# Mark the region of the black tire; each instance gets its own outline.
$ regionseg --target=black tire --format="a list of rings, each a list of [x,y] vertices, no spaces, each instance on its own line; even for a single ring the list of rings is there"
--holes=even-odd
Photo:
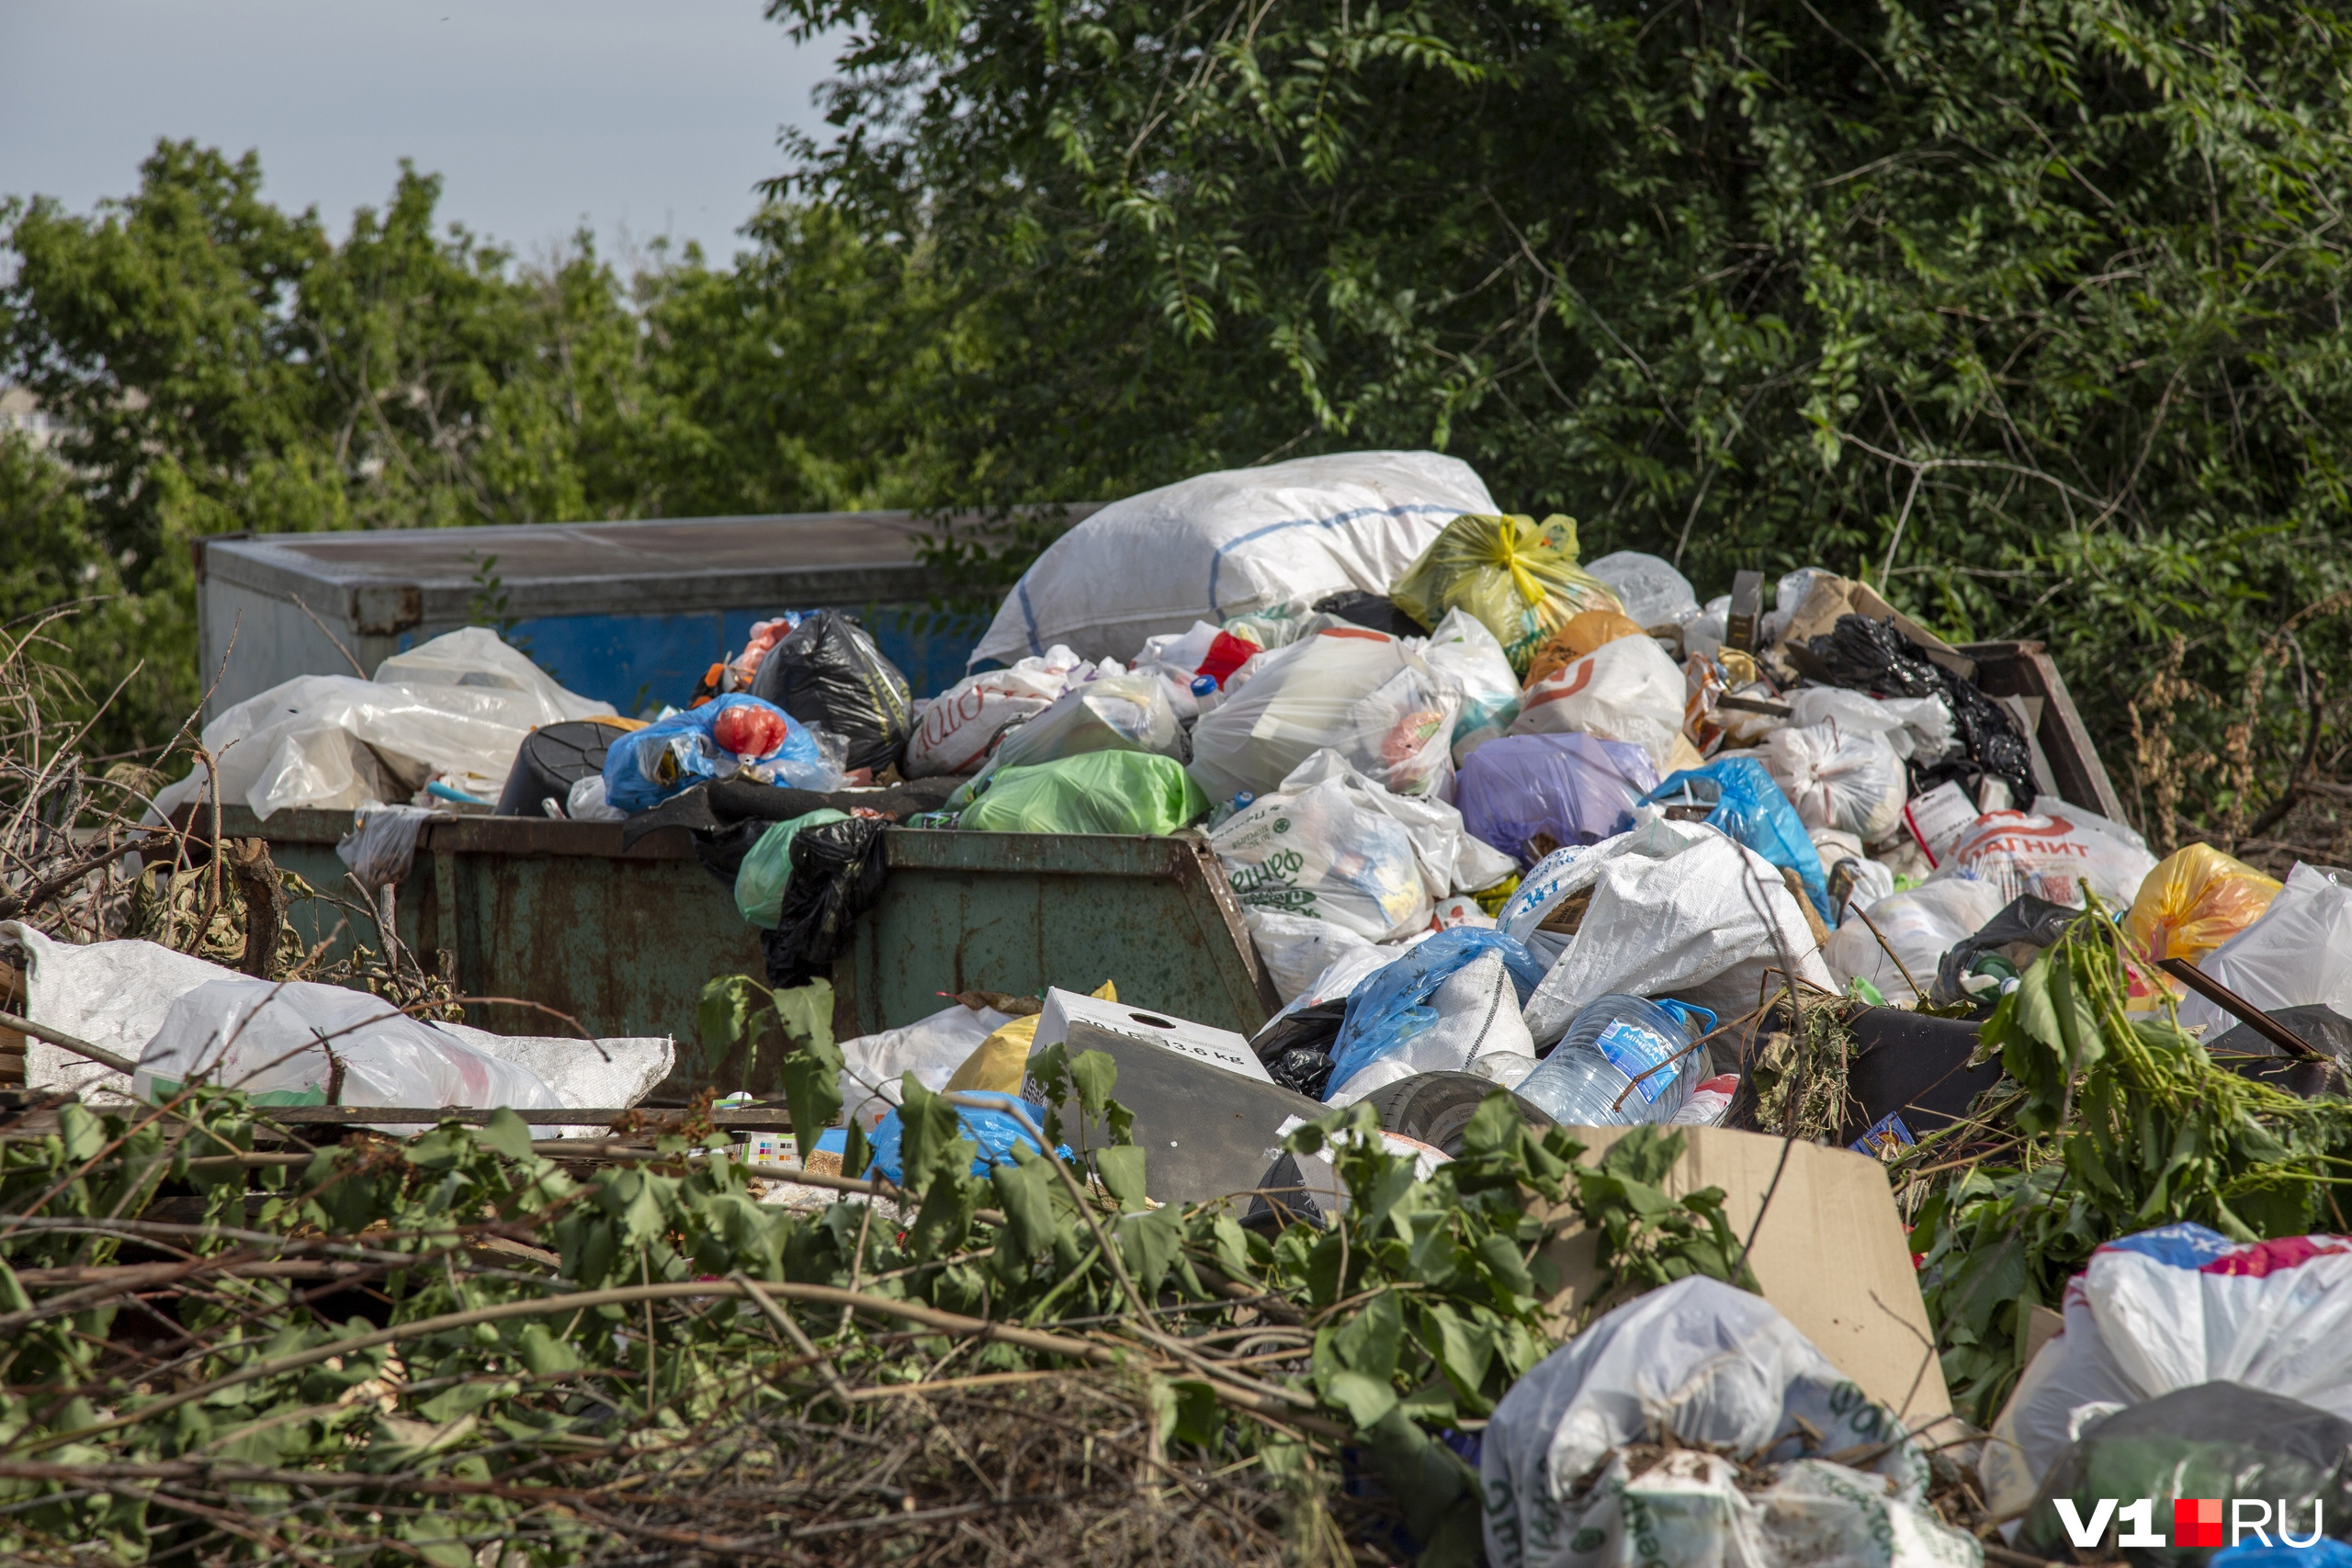
[[[1465,1127],[1484,1100],[1499,1087],[1491,1080],[1468,1072],[1440,1071],[1421,1074],[1382,1087],[1363,1098],[1375,1111],[1385,1130],[1436,1146],[1449,1155],[1459,1155]],[[1513,1102],[1526,1126],[1539,1133],[1555,1124],[1550,1117],[1531,1103],[1513,1095]]]

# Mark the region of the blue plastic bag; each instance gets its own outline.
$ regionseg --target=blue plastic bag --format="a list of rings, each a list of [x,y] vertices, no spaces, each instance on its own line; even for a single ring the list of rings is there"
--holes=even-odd
[[[1837,925],[1819,854],[1792,805],[1762,765],[1751,758],[1728,758],[1672,774],[1645,796],[1645,803],[1673,805],[1682,801],[1686,786],[1690,799],[1713,806],[1705,820],[1778,867],[1794,869],[1812,904],[1827,926]]]
[[[644,810],[699,782],[729,777],[744,772],[761,782],[816,790],[840,788],[842,775],[825,758],[812,731],[775,705],[747,695],[730,694],[618,737],[608,746],[604,770],[606,801],[624,813]],[[764,710],[784,722],[783,740],[772,750],[758,756],[741,756],[718,745],[712,730],[721,714],[746,705]]]
[[[1039,1153],[1037,1143],[1008,1110],[986,1110],[956,1104],[960,1135],[973,1140],[979,1148],[970,1174],[984,1178],[994,1164],[1012,1162],[1016,1144]],[[895,1184],[900,1180],[902,1127],[899,1110],[893,1108],[882,1118],[870,1135],[871,1167]],[[1042,1104],[1022,1100],[1017,1096],[993,1091],[968,1091],[971,1097],[1023,1109],[1033,1123],[1042,1128],[1046,1110]],[[1066,1146],[1056,1152],[1068,1158],[1069,1152]]]
[[[1422,942],[1363,982],[1349,997],[1341,1026],[1331,1048],[1333,1066],[1328,1085],[1343,1087],[1356,1072],[1437,1022],[1437,1013],[1426,1001],[1453,975],[1490,953],[1501,957],[1522,1007],[1544,976],[1544,967],[1520,941],[1498,931],[1481,927],[1458,927],[1444,931]]]
[[[1590,844],[1630,829],[1634,806],[1658,782],[1656,769],[1644,747],[1572,732],[1509,736],[1487,741],[1473,751],[1456,773],[1456,803],[1470,834],[1518,860],[1523,869],[1536,858],[1527,851],[1528,840],[1542,832],[1560,845]]]

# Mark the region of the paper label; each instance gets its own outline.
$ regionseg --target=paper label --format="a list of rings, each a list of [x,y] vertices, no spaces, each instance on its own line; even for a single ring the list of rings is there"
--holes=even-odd
[[[1674,1082],[1681,1065],[1663,1066],[1676,1052],[1676,1046],[1654,1032],[1623,1020],[1611,1021],[1595,1042],[1606,1058],[1634,1083],[1645,1102],[1654,1102]]]

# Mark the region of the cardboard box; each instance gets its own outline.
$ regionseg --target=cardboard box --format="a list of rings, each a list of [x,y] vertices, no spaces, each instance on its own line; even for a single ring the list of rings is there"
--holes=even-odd
[[[1073,1057],[1085,1049],[1106,1049],[1112,1041],[1151,1044],[1270,1086],[1272,1079],[1243,1035],[1141,1009],[1051,987],[1046,995],[1031,1053],[1062,1043]]]
[[[1876,1162],[1845,1149],[1719,1128],[1685,1127],[1686,1151],[1666,1179],[1667,1191],[1677,1196],[1711,1185],[1724,1190],[1724,1211],[1736,1236],[1755,1235],[1748,1260],[1766,1298],[1869,1395],[1917,1430],[1951,1414],[1951,1404],[1903,1227],[1883,1169]],[[1557,1267],[1564,1288],[1552,1304],[1566,1317],[1586,1306],[1595,1294],[1594,1235],[1580,1225],[1546,1244],[1541,1255]],[[1570,1128],[1590,1162],[1630,1128]]]

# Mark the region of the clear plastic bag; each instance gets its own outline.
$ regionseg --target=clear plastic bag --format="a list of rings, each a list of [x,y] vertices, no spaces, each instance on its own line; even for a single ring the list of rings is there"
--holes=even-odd
[[[1405,641],[1367,630],[1351,627],[1326,630],[1262,657],[1253,673],[1194,727],[1192,771],[1212,801],[1270,792],[1317,750],[1333,750],[1357,770],[1397,795],[1451,795],[1450,743],[1459,701],[1453,682],[1441,676]]]
[[[200,1074],[215,1086],[242,1089],[259,1104],[375,1107],[555,1110],[563,1103],[548,1083],[527,1069],[495,1058],[430,1023],[409,1018],[378,997],[320,983],[240,979],[210,981],[176,998],[139,1058],[133,1090],[142,1100],[168,1100]]]
[[[1610,589],[1623,605],[1624,614],[1644,628],[1686,625],[1701,613],[1691,583],[1669,562],[1657,556],[1634,551],[1616,551],[1587,563],[1584,570]]]
[[[1815,726],[1790,726],[1765,736],[1756,754],[1794,807],[1807,828],[1826,828],[1850,833],[1868,845],[1891,838],[1900,827],[1907,793],[1907,775],[1903,761],[1883,735],[1848,728],[1835,722]]]
[[[1995,886],[1961,875],[1940,875],[1907,892],[1894,893],[1871,904],[1857,904],[1868,919],[1849,915],[1822,947],[1823,955],[1840,990],[1858,978],[1870,982],[1895,1007],[1915,1007],[1922,991],[1933,996],[1941,955],[1982,929],[2007,904]]]
[[[1429,667],[1453,684],[1460,700],[1450,745],[1457,764],[1483,741],[1503,735],[1519,713],[1522,687],[1491,631],[1459,607],[1449,610],[1419,649]]]
[[[1177,756],[1182,745],[1181,725],[1161,682],[1154,675],[1125,673],[1104,676],[1073,686],[1046,709],[1004,733],[989,763],[993,769],[1029,766],[1095,751],[1126,750]]]
[[[1394,604],[1425,626],[1434,626],[1450,608],[1463,607],[1496,637],[1515,671],[1523,674],[1536,649],[1572,616],[1588,609],[1623,610],[1612,592],[1577,565],[1577,539],[1574,520],[1557,514],[1539,524],[1526,516],[1466,514],[1454,519],[1389,589]]]
[[[1660,773],[1668,771],[1684,717],[1687,686],[1683,672],[1652,638],[1640,637],[1612,640],[1528,688],[1511,734],[1583,732],[1643,747]]]

